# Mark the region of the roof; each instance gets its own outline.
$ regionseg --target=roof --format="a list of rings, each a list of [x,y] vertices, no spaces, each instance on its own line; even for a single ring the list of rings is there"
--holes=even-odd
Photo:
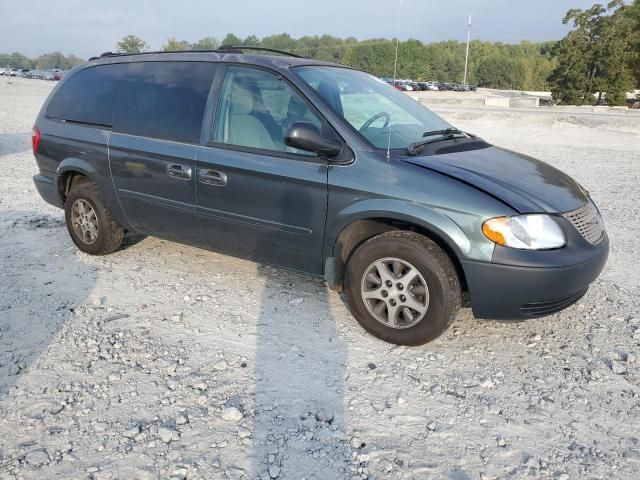
[[[107,52],[98,57],[92,57],[89,61],[93,63],[125,63],[138,61],[161,60],[203,61],[218,62],[231,62],[244,63],[275,68],[285,66],[317,65],[334,66],[344,66],[334,63],[306,58],[273,50],[263,49],[268,52],[283,53],[279,55],[259,54],[245,54],[237,47],[231,47],[225,50],[212,50],[198,51],[194,50],[145,52],[132,54],[123,54]]]

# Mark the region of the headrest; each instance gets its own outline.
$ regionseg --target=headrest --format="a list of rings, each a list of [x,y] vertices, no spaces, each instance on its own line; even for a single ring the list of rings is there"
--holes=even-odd
[[[326,81],[321,81],[318,86],[317,93],[337,112],[343,116],[343,110],[340,95],[337,84],[334,82],[330,83]]]
[[[295,95],[291,95],[288,106],[287,115],[290,117],[304,117],[308,110],[307,105],[300,99]]]
[[[230,95],[230,112],[233,114],[250,114],[253,110],[253,95],[251,91],[244,87],[235,84],[232,88]]]

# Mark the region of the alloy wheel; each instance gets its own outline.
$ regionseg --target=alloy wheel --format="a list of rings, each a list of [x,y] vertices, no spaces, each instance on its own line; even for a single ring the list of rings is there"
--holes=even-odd
[[[371,263],[364,272],[361,283],[361,293],[362,299],[367,309],[376,320],[386,326],[396,329],[404,329],[412,327],[421,321],[426,314],[429,306],[429,291],[426,281],[418,269],[405,260],[391,257],[387,257]]]

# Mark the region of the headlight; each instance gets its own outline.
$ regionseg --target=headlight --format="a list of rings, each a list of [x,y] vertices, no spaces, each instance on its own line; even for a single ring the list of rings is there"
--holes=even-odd
[[[566,243],[566,238],[560,226],[551,216],[542,214],[530,214],[508,217],[497,217],[485,221],[482,226],[482,231],[487,238],[500,245],[513,248],[535,250],[553,249],[563,247]]]

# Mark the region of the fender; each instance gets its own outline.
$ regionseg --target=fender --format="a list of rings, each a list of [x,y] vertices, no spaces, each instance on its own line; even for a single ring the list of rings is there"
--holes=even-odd
[[[344,260],[336,249],[341,235],[350,225],[360,220],[384,220],[399,221],[412,224],[427,232],[444,243],[456,257],[457,262],[463,259],[474,259],[482,261],[490,261],[495,246],[485,238],[480,239],[474,234],[472,239],[451,217],[456,212],[450,212],[437,207],[432,207],[414,202],[387,198],[385,199],[365,199],[350,205],[340,211],[329,215],[328,218],[335,220],[328,224],[325,231],[324,252],[324,259],[325,277],[331,288],[340,289],[344,267]]]
[[[72,158],[67,158],[60,162],[56,170],[56,184],[60,193],[64,187],[62,180],[66,173],[73,172],[81,173],[89,178],[97,184],[101,184],[101,179],[100,174],[90,162],[81,159],[70,157]]]
[[[457,255],[466,256],[471,252],[471,242],[462,229],[451,219],[436,209],[427,207],[421,204],[400,200],[388,199],[367,199],[351,204],[341,211],[335,213],[330,216],[334,221],[327,225],[325,237],[325,256],[332,256],[335,244],[341,232],[355,221],[381,219],[396,220],[414,224],[434,234],[444,241]]]
[[[131,227],[126,218],[116,195],[108,165],[104,165],[106,169],[99,171],[90,161],[73,157],[69,157],[61,161],[56,170],[56,187],[62,200],[62,191],[64,190],[63,179],[66,173],[73,172],[81,173],[89,178],[96,184],[107,207],[111,212],[117,222],[124,226]]]

